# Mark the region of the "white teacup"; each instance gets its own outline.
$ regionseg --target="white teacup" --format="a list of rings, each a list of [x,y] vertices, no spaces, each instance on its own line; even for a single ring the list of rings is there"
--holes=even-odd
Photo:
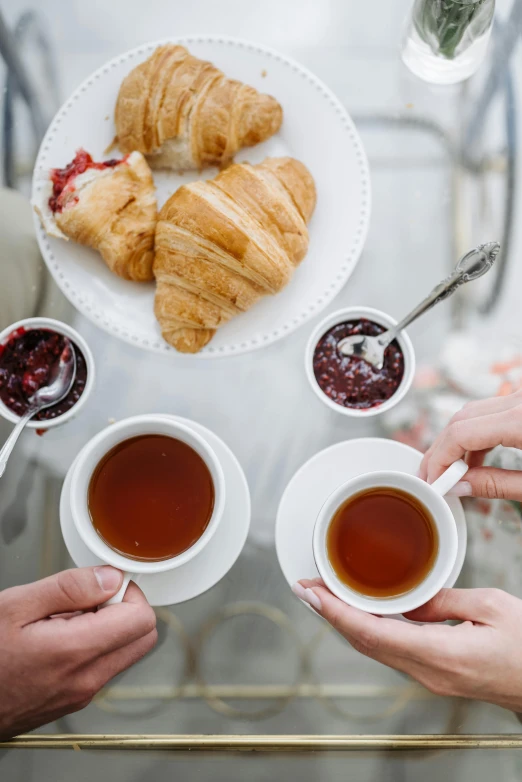
[[[200,553],[213,536],[222,518],[225,502],[225,482],[222,467],[214,451],[203,438],[188,426],[161,415],[147,415],[125,419],[106,428],[87,443],[78,456],[71,475],[71,510],[74,523],[79,534],[86,546],[103,562],[124,571],[124,581],[119,591],[108,603],[121,603],[130,580],[138,574],[152,574],[166,571],[183,565]],[[204,461],[210,472],[214,487],[214,506],[211,518],[201,537],[187,550],[169,559],[158,561],[142,561],[128,558],[113,549],[99,536],[92,523],[88,506],[88,489],[93,472],[106,453],[119,443],[130,438],[146,434],[158,434],[173,437],[189,445]]]
[[[322,579],[331,592],[348,604],[368,612],[383,615],[402,614],[421,606],[437,594],[445,585],[456,562],[458,546],[457,530],[453,516],[444,496],[466,473],[468,466],[461,459],[449,467],[434,484],[429,484],[417,477],[405,473],[389,471],[369,473],[356,477],[336,489],[325,502],[317,518],[313,535],[313,551],[316,565]],[[350,497],[359,492],[377,487],[392,487],[405,491],[419,500],[431,515],[437,530],[439,542],[437,556],[432,568],[420,584],[404,594],[388,598],[366,596],[344,584],[337,576],[328,558],[326,540],[329,526],[338,508]]]

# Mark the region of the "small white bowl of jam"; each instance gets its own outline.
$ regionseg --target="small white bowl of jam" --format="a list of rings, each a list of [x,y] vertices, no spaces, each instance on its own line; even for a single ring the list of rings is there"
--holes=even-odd
[[[415,371],[415,353],[410,339],[404,331],[386,348],[383,369],[377,369],[359,357],[345,357],[336,348],[341,339],[353,334],[376,336],[397,323],[393,318],[382,311],[368,307],[349,307],[331,313],[318,324],[309,338],[305,353],[305,367],[307,376],[314,393],[331,409],[344,415],[361,418],[378,415],[389,410],[401,401],[411,387]]]
[[[27,424],[28,428],[44,431],[62,424],[74,417],[85,404],[94,386],[95,374],[94,358],[88,345],[81,335],[67,324],[50,318],[36,317],[18,321],[0,332],[0,415],[12,423],[17,423],[20,417],[29,407],[29,397],[39,388],[48,384],[54,365],[58,360],[64,345],[64,337],[69,338],[73,345],[76,357],[76,376],[69,394],[58,403],[37,413]]]

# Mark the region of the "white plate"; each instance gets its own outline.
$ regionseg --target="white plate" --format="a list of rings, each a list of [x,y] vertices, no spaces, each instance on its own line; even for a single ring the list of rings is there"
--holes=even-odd
[[[226,486],[226,498],[225,509],[221,523],[208,544],[198,556],[178,568],[158,574],[140,576],[136,580],[151,605],[156,606],[172,605],[184,602],[198,596],[211,588],[227,574],[234,564],[242,551],[249,529],[251,510],[249,489],[242,468],[231,450],[219,437],[202,425],[190,420],[175,416],[168,416],[177,421],[188,425],[205,438],[215,451],[224,471]],[[73,522],[70,506],[71,467],[64,481],[60,503],[60,517],[62,533],[69,554],[78,568],[103,564],[85,545],[79,535]]]
[[[303,465],[292,478],[286,488],[279,505],[276,524],[276,549],[281,569],[290,586],[300,579],[306,578],[311,579],[319,577],[312,550],[312,537],[316,518],[327,497],[341,484],[360,474],[390,469],[412,474],[417,473],[422,457],[420,452],[406,445],[392,440],[375,438],[362,438],[341,442],[318,453]],[[458,551],[455,566],[446,583],[446,587],[453,587],[463,566],[467,544],[467,531],[464,512],[460,500],[455,497],[446,497],[455,520],[458,537]]]
[[[267,297],[250,310],[226,324],[197,356],[205,358],[242,353],[271,343],[291,332],[325,307],[341,289],[354,269],[365,241],[370,213],[370,183],[368,166],[362,143],[351,119],[340,102],[322,82],[296,62],[262,46],[224,37],[192,36],[169,41],[186,45],[194,55],[210,60],[227,74],[275,96],[284,108],[284,121],[280,132],[263,144],[239,151],[236,160],[256,163],[268,156],[294,156],[308,165],[317,185],[317,208],[310,224],[310,247],[306,258],[287,287],[275,297]],[[35,214],[36,233],[42,254],[57,283],[75,307],[106,331],[132,344],[157,352],[174,351],[163,341],[153,314],[154,284],[139,284],[123,280],[111,273],[95,252],[73,243],[47,237]],[[37,198],[43,172],[53,167],[62,167],[71,160],[76,149],[81,146],[99,160],[115,135],[113,112],[120,84],[129,71],[148,57],[161,41],[143,45],[114,59],[98,70],[81,85],[56,115],[43,140],[36,163],[32,198]],[[197,171],[181,176],[169,172],[154,172],[159,205],[182,184],[198,178]],[[216,175],[216,169],[203,172],[205,179]]]

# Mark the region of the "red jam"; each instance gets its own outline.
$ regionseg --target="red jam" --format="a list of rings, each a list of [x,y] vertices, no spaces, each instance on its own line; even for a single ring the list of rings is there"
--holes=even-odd
[[[65,346],[64,336],[48,329],[36,329],[28,330],[21,328],[11,334],[7,342],[0,346],[0,398],[4,404],[18,416],[24,415],[29,406],[29,398],[40,388],[48,384],[52,378],[56,365]],[[76,359],[76,376],[70,392],[61,402],[42,410],[34,416],[34,420],[44,421],[58,417],[72,408],[78,401],[84,391],[87,377],[87,368],[85,358],[80,349],[73,343]]]
[[[384,364],[381,370],[377,369],[360,357],[344,357],[337,349],[337,345],[340,340],[351,335],[362,334],[370,336],[377,336],[386,330],[383,327],[365,318],[361,319],[338,324],[325,333],[316,346],[313,358],[314,375],[322,391],[333,401],[341,406],[364,410],[376,407],[388,400],[397,390],[402,380],[404,372],[404,357],[396,339],[387,347],[384,354]]]
[[[64,201],[63,194],[66,194],[74,189],[73,184],[74,179],[79,175],[90,169],[102,170],[108,168],[112,168],[121,163],[125,162],[128,156],[121,159],[112,159],[100,162],[94,162],[90,154],[81,148],[76,153],[75,157],[72,162],[62,169],[56,168],[51,170],[50,174],[50,178],[53,184],[53,191],[48,203],[50,209],[53,213],[62,211],[64,206]]]

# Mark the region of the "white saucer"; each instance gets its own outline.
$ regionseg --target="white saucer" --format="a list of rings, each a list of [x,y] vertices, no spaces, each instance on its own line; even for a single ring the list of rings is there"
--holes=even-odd
[[[200,424],[177,416],[168,416],[191,427],[208,441],[221,463],[226,480],[226,502],[223,518],[214,535],[201,553],[187,564],[166,572],[150,575],[141,575],[137,580],[149,603],[154,606],[174,605],[194,598],[208,590],[224,577],[239,557],[247,537],[250,523],[251,507],[248,485],[241,466],[228,446],[216,435]],[[69,495],[72,467],[67,474],[62,489],[60,504],[60,516],[62,532],[67,549],[75,564],[79,567],[103,564],[85,545],[78,534],[72,518]]]
[[[279,505],[276,523],[276,549],[281,569],[290,586],[302,578],[314,579],[319,576],[312,550],[312,537],[316,518],[327,497],[341,484],[360,474],[384,470],[394,470],[412,474],[417,473],[422,457],[420,452],[406,445],[392,440],[375,438],[362,438],[345,441],[332,446],[316,454],[300,468],[287,485]],[[465,557],[467,542],[467,530],[463,508],[458,498],[448,496],[447,501],[453,514],[457,528],[458,540],[458,551],[455,566],[446,583],[446,587],[453,587],[460,573]]]

